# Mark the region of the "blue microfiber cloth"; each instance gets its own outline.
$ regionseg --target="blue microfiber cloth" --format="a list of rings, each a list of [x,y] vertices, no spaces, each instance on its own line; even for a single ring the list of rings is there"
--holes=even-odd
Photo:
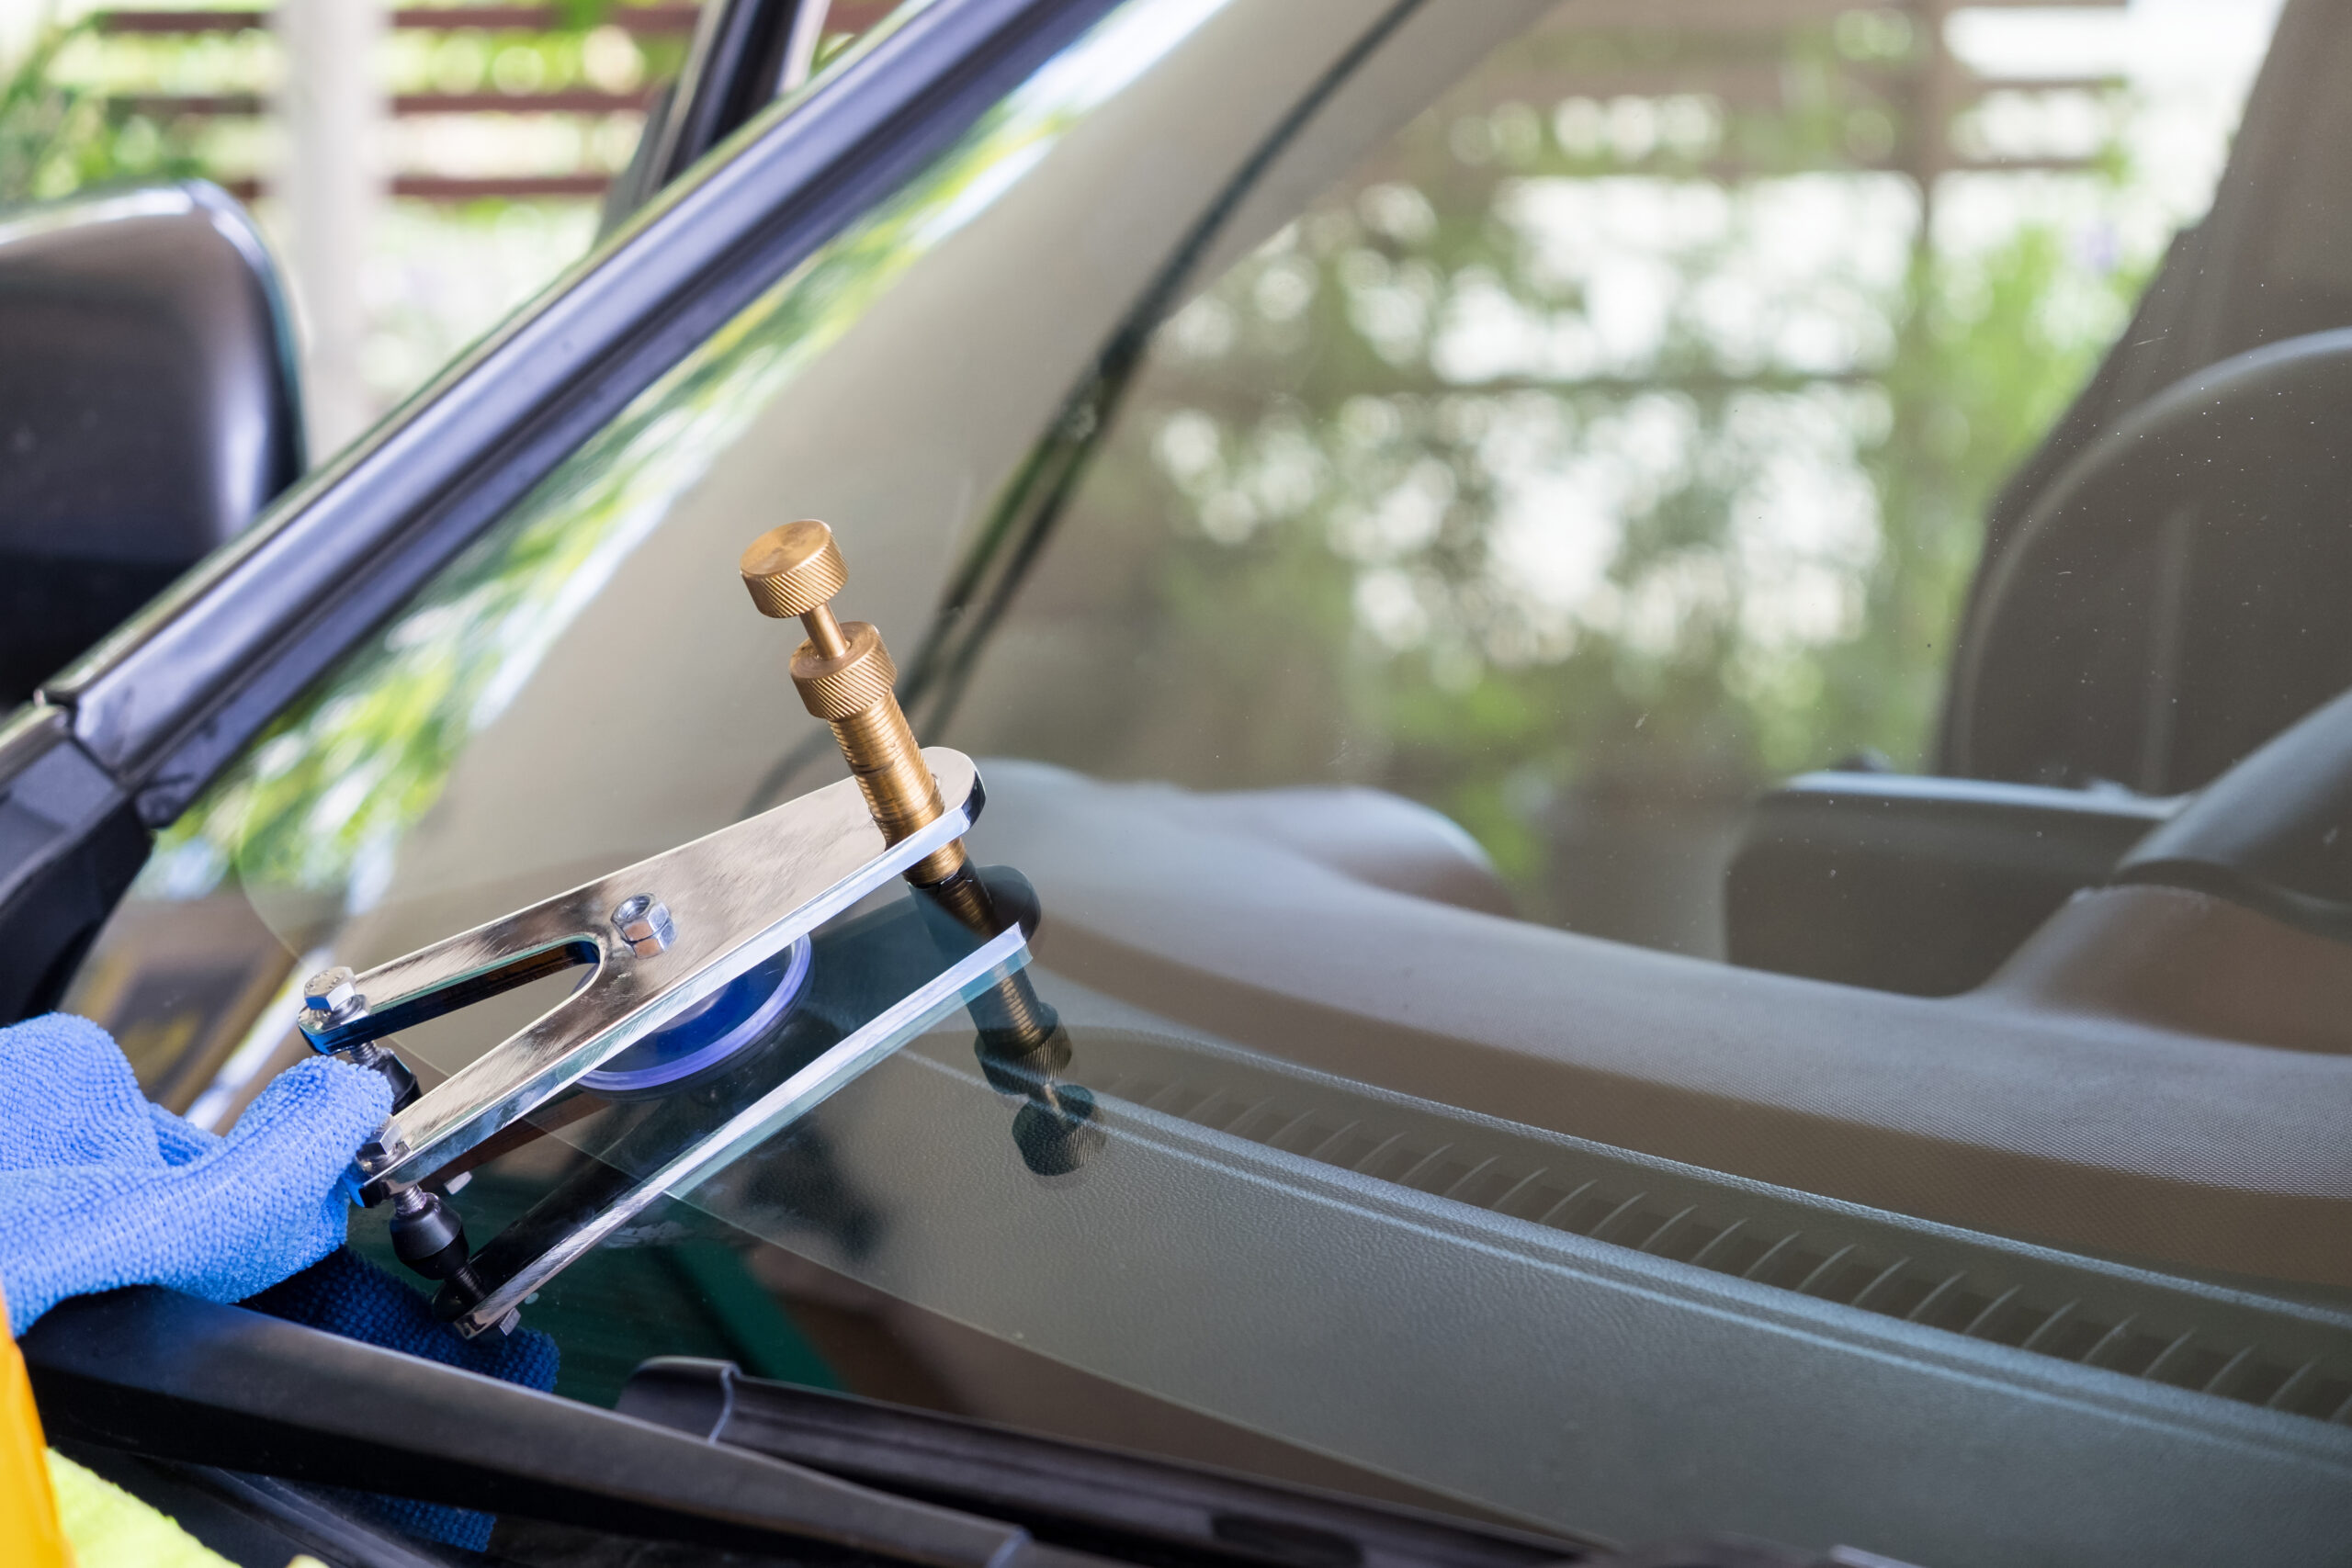
[[[220,1303],[239,1301],[332,1253],[344,1240],[351,1195],[346,1179],[353,1154],[390,1111],[390,1086],[378,1074],[323,1057],[302,1062],[270,1083],[225,1138],[197,1128],[144,1100],[129,1064],[104,1030],[84,1019],[53,1013],[0,1030],[0,1290],[6,1291],[11,1332],[19,1335],[61,1298],[135,1284],[158,1283]]]
[[[425,1296],[345,1247],[245,1302],[243,1305],[278,1317],[542,1392],[553,1389],[560,1355],[552,1338],[530,1329],[466,1340],[434,1317]],[[486,1550],[494,1522],[492,1515],[413,1500],[334,1490],[345,1505],[413,1535],[476,1551]]]
[[[17,1335],[62,1298],[145,1282],[164,1285],[547,1392],[558,1370],[555,1343],[535,1331],[468,1343],[434,1318],[424,1297],[343,1247],[354,1192],[348,1179],[353,1154],[390,1114],[391,1089],[381,1075],[325,1057],[303,1061],[267,1085],[225,1138],[198,1128],[144,1100],[129,1064],[105,1030],[79,1017],[54,1013],[0,1030],[0,1285]],[[414,1535],[480,1551],[494,1521],[485,1513],[348,1493],[348,1503]]]

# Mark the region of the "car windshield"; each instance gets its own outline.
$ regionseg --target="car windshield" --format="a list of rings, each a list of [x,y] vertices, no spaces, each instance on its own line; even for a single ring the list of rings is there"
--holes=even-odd
[[[2079,955],[2132,950],[2136,904],[2067,903],[2195,790],[2342,684],[2247,656],[2226,692],[2130,700],[2131,744],[2044,745],[2037,704],[2099,679],[2007,629],[1978,564],[2033,530],[2053,479],[2166,383],[2261,343],[2352,322],[2336,200],[2301,190],[2341,141],[2352,28],[2290,6],[2302,43],[2225,161],[2275,22],[2261,5],[1907,6],[1128,0],[641,396],[286,712],[170,830],[84,968],[70,1003],[113,1026],[157,1097],[220,1124],[290,1060],[298,982],[328,962],[367,968],[842,778],[841,758],[785,674],[796,640],[746,603],[735,560],[763,530],[801,515],[832,524],[850,572],[839,606],[888,638],[916,732],[977,758],[988,797],[971,848],[1034,883],[1044,910],[1030,976],[1066,1024],[1099,1144],[1043,1172],[951,1016],[710,1183],[673,1191],[525,1308],[564,1345],[566,1393],[605,1401],[643,1355],[722,1353],[770,1373],[1553,1528],[1635,1538],[1703,1527],[2000,1561],[1968,1522],[1886,1490],[1914,1372],[1956,1430],[2034,1420],[2341,1423],[2352,1407],[2340,1022],[2222,1019],[2220,982],[2173,1006]],[[610,1150],[550,1119],[550,1135],[485,1166],[461,1202],[482,1235]],[[401,1034],[401,1050],[435,1082],[562,998],[560,976]],[[1796,1483],[1758,1435],[1775,1389],[1850,1390]],[[2193,949],[2262,976],[2277,952],[2346,996],[2333,942],[2282,925]],[[1678,1465],[1751,1479],[1678,1491]],[[1837,810],[1896,826],[1841,840]]]

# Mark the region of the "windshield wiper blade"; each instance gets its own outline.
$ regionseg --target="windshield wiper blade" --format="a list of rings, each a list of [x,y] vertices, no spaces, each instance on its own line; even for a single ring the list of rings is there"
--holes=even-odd
[[[659,1426],[233,1307],[152,1286],[61,1303],[21,1339],[41,1417],[51,1437],[220,1469],[541,1518],[621,1534],[820,1560],[904,1562],[932,1568],[1112,1568],[1101,1560],[1037,1541],[1019,1526],[879,1492],[759,1453],[701,1442]]]
[[[734,1448],[756,1451],[886,1491],[1021,1524],[1042,1540],[1156,1568],[1521,1568],[1612,1561],[1601,1542],[1549,1536],[1275,1483],[1199,1466],[744,1375],[731,1362],[662,1357],[639,1367],[616,1404],[616,1411]]]
[[[52,1438],[201,1467],[545,1519],[591,1531],[780,1554],[800,1562],[922,1564],[922,1568],[1846,1568],[1888,1561],[1840,1551],[1825,1558],[1758,1542],[1720,1540],[1668,1543],[1617,1555],[1600,1545],[1397,1507],[741,1376],[730,1364],[662,1359],[642,1365],[612,1412],[155,1286],[62,1302],[21,1339],[42,1421]]]
[[[657,1357],[636,1369],[615,1409],[728,1447],[749,1450],[881,1490],[1018,1524],[1041,1541],[1147,1568],[1911,1568],[1894,1560],[1841,1546],[1825,1555],[1736,1536],[1686,1537],[1621,1549],[1589,1537],[1546,1534],[1299,1486],[808,1387],[747,1377],[731,1362]]]

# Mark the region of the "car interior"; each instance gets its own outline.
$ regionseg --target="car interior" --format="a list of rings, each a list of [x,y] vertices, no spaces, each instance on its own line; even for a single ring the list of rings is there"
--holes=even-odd
[[[1394,172],[1400,139],[1530,29],[1574,28],[1576,5],[1249,7],[1138,0],[1023,84],[961,144],[749,305],[396,605],[213,779],[158,785],[179,805],[126,897],[61,916],[90,927],[47,988],[112,1030],[160,1102],[220,1127],[306,1045],[290,1026],[301,978],[327,960],[366,969],[841,778],[827,730],[795,709],[776,631],[744,606],[732,563],[758,522],[831,519],[852,570],[842,604],[892,637],[916,733],[977,758],[987,796],[970,847],[1035,886],[1034,975],[1070,1031],[1073,1079],[1104,1106],[1111,1152],[1064,1176],[1023,1168],[963,1025],[941,1024],[713,1186],[680,1194],[545,1288],[523,1319],[557,1336],[569,1396],[643,1410],[679,1389],[639,1365],[655,1354],[1530,1529],[1648,1540],[1706,1506],[1746,1534],[1992,1561],[2227,1548],[2220,1520],[2316,1540],[2352,1421],[2352,547],[2336,416],[2352,387],[2352,214],[2337,186],[2352,141],[2352,9],[2288,0],[2208,215],[2175,238],[2111,352],[1991,506],[1922,767],[1858,758],[1776,782],[1713,816],[1596,794],[1548,865],[1551,919],[1455,818],[1350,752],[1349,702],[1307,658],[1317,606],[1204,575],[1215,637],[1174,626],[1166,547],[1140,496],[1172,398],[1204,397],[1164,324]],[[8,615],[0,667],[18,697],[259,512],[304,468],[284,308],[266,256],[225,197],[187,186],[1,224],[0,384],[0,426],[54,462],[6,469],[6,578],[85,617]],[[731,6],[662,170],[777,123],[713,86],[784,70],[789,7]],[[552,1117],[539,1139],[480,1161],[462,1202],[485,1237],[599,1162]],[[559,975],[400,1036],[430,1085],[563,999]],[[153,406],[137,477],[74,432]],[[43,339],[62,277],[123,346],[93,363],[85,329]],[[1213,389],[1256,416],[1305,395],[1272,375]],[[1969,1485],[1921,1508],[1964,1449]],[[389,1260],[380,1211],[354,1244]],[[65,706],[102,660],[46,688]]]

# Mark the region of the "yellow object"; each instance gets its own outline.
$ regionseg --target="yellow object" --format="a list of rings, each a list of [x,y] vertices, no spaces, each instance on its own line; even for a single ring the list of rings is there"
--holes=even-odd
[[[46,1446],[22,1354],[7,1331],[5,1296],[0,1298],[0,1550],[10,1562],[26,1564],[26,1568],[74,1568],[76,1558],[62,1530],[44,1459]]]
[[[232,1563],[207,1549],[171,1518],[129,1493],[51,1450],[48,1467],[66,1539],[71,1541],[76,1568],[234,1568]]]
[[[22,1355],[7,1328],[5,1295],[0,1295],[0,1563],[9,1568],[235,1568],[232,1563],[206,1548],[167,1516],[47,1447]],[[300,1554],[287,1568],[326,1568],[314,1558]]]

